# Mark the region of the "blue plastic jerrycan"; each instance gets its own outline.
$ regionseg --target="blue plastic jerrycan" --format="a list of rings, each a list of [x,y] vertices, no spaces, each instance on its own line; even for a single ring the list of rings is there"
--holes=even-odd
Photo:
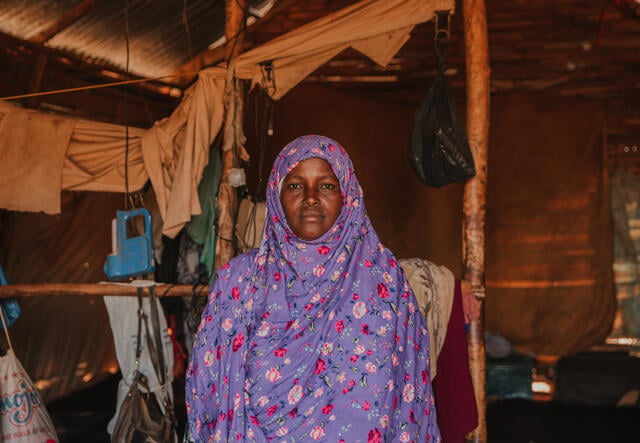
[[[117,216],[112,227],[112,233],[113,253],[108,255],[104,268],[107,278],[111,280],[121,280],[154,272],[153,247],[151,219],[150,213],[144,207],[127,211],[117,211]],[[129,237],[127,230],[130,219],[141,215],[144,219],[144,232],[140,235]]]

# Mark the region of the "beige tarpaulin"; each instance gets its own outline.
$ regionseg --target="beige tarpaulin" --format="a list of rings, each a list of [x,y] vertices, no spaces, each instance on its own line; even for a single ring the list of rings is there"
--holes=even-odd
[[[231,68],[233,75],[259,83],[262,77],[261,64],[271,62],[277,87],[268,91],[277,100],[317,68],[348,47],[353,47],[381,65],[386,65],[406,41],[414,25],[431,20],[436,10],[453,10],[455,0],[364,0],[306,25],[239,56]],[[153,185],[164,224],[163,233],[173,238],[193,215],[200,213],[197,186],[207,162],[210,145],[221,128],[224,111],[224,88],[227,71],[223,66],[201,70],[198,80],[187,92],[181,104],[171,116],[158,122],[145,133],[137,132],[130,142],[130,160],[139,162],[141,148],[144,167]],[[66,163],[63,179],[38,181],[39,187],[31,188],[30,193],[59,194],[60,188],[99,190],[124,191],[123,164],[124,141],[122,136],[118,155],[118,143],[115,139],[102,158],[94,148],[95,144],[89,143],[84,151],[78,145],[65,151],[62,147],[48,156],[52,162],[63,163],[61,156],[73,154],[74,164]],[[56,204],[42,202],[32,197],[30,206],[21,210],[59,212],[59,196]],[[130,191],[139,188],[147,175],[129,164]],[[0,207],[17,209],[14,201],[10,206],[6,203],[16,199],[0,188]],[[0,139],[3,150],[13,150],[14,146],[10,137]],[[21,180],[12,175],[14,189]],[[81,159],[89,161],[90,167],[80,164]]]
[[[26,109],[0,102],[0,207],[11,210],[37,212],[42,211],[48,214],[59,214],[61,209],[60,189],[125,192],[124,172],[125,158],[125,128],[117,125],[53,115]],[[140,145],[140,137],[144,130],[137,128],[129,128],[129,190],[139,190],[148,178],[142,160]]]

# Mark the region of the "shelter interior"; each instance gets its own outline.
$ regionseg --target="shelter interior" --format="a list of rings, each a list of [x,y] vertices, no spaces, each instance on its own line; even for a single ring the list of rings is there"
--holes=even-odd
[[[514,381],[519,370],[546,386],[521,396],[505,387],[489,402],[489,441],[623,441],[637,430],[638,396],[631,407],[618,406],[626,393],[640,391],[638,360],[628,356],[630,343],[640,338],[640,314],[631,330],[621,327],[620,293],[640,298],[640,277],[630,277],[615,250],[621,224],[611,214],[626,208],[631,225],[623,236],[635,243],[640,215],[634,219],[630,211],[640,204],[640,109],[640,2],[633,0],[558,0],[554,1],[485,0],[489,49],[491,104],[486,213],[485,329],[507,339],[522,360],[496,360],[488,370]],[[172,114],[197,79],[197,71],[226,61],[224,1],[68,0],[8,0],[0,10],[0,97],[23,108],[144,129]],[[408,41],[384,68],[354,49],[347,49],[311,73],[296,88],[272,104],[272,135],[266,135],[263,116],[268,104],[258,89],[246,92],[244,116],[250,160],[246,164],[248,193],[261,194],[260,183],[280,148],[295,137],[311,133],[326,134],[340,141],[350,152],[365,193],[368,212],[383,242],[399,257],[422,257],[449,268],[459,279],[462,275],[463,185],[453,184],[437,189],[422,186],[406,158],[413,116],[437,73],[433,21],[415,26]],[[40,388],[65,441],[99,441],[108,438],[97,430],[113,412],[112,404],[97,409],[77,393],[92,389],[115,401],[114,375],[118,368],[105,310],[99,298],[58,295],[21,298],[22,313],[10,331],[19,357]],[[102,265],[111,248],[110,220],[125,201],[122,193],[63,191],[60,215],[0,210],[0,263],[10,283],[94,283],[105,279]],[[248,51],[328,14],[357,3],[353,0],[249,0],[241,52]],[[449,26],[446,79],[463,121],[467,110],[464,17],[462,3],[458,1]],[[42,365],[41,351],[57,355],[72,343],[77,350],[75,360],[57,364],[57,374]],[[602,417],[602,424],[586,433],[579,417]],[[177,300],[165,303],[167,311],[184,316]],[[79,426],[78,417],[91,407],[94,415]],[[147,206],[154,206],[153,189],[142,195]],[[90,89],[97,85],[131,80],[140,82]],[[79,90],[45,95],[36,93],[71,89]],[[80,382],[67,379],[66,373],[78,374]]]

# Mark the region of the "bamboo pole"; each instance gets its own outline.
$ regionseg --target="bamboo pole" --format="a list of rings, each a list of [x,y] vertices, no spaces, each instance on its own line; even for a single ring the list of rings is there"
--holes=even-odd
[[[486,411],[484,321],[485,236],[484,229],[486,206],[487,159],[489,127],[489,80],[488,41],[485,5],[484,0],[463,0],[467,88],[467,125],[468,139],[475,163],[477,175],[465,184],[463,198],[463,278],[469,282],[480,304],[480,317],[472,320],[469,337],[469,357],[478,413],[478,426],[470,436],[473,442],[487,442]]]
[[[238,167],[240,162],[237,145],[243,141],[236,140],[236,130],[230,131],[226,129],[232,124],[235,128],[237,116],[242,116],[241,106],[236,102],[238,87],[233,75],[233,61],[242,50],[245,24],[246,19],[244,13],[247,7],[247,0],[226,0],[226,21],[225,30],[227,67],[230,71],[230,75],[227,75],[227,84],[225,88],[225,110],[226,117],[222,158],[222,171],[220,187],[218,193],[218,238],[216,244],[215,268],[217,269],[235,256],[234,229],[238,203],[236,191],[229,182],[229,170]]]
[[[0,286],[0,299],[5,298],[39,296],[66,295],[79,296],[102,296],[106,295],[125,296],[136,296],[136,287],[129,285],[124,285],[111,283],[99,284],[83,284],[61,283],[59,284],[16,284]],[[189,285],[175,285],[163,283],[157,283],[155,286],[157,296],[175,296],[208,295],[208,285],[193,286]]]

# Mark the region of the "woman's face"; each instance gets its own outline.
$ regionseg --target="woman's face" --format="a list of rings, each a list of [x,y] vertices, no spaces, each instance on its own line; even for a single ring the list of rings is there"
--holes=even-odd
[[[301,162],[285,176],[282,185],[280,197],[282,206],[289,226],[298,237],[308,241],[317,239],[329,230],[339,215],[342,205],[342,195],[339,182],[330,165],[325,160],[318,158],[311,158]]]

